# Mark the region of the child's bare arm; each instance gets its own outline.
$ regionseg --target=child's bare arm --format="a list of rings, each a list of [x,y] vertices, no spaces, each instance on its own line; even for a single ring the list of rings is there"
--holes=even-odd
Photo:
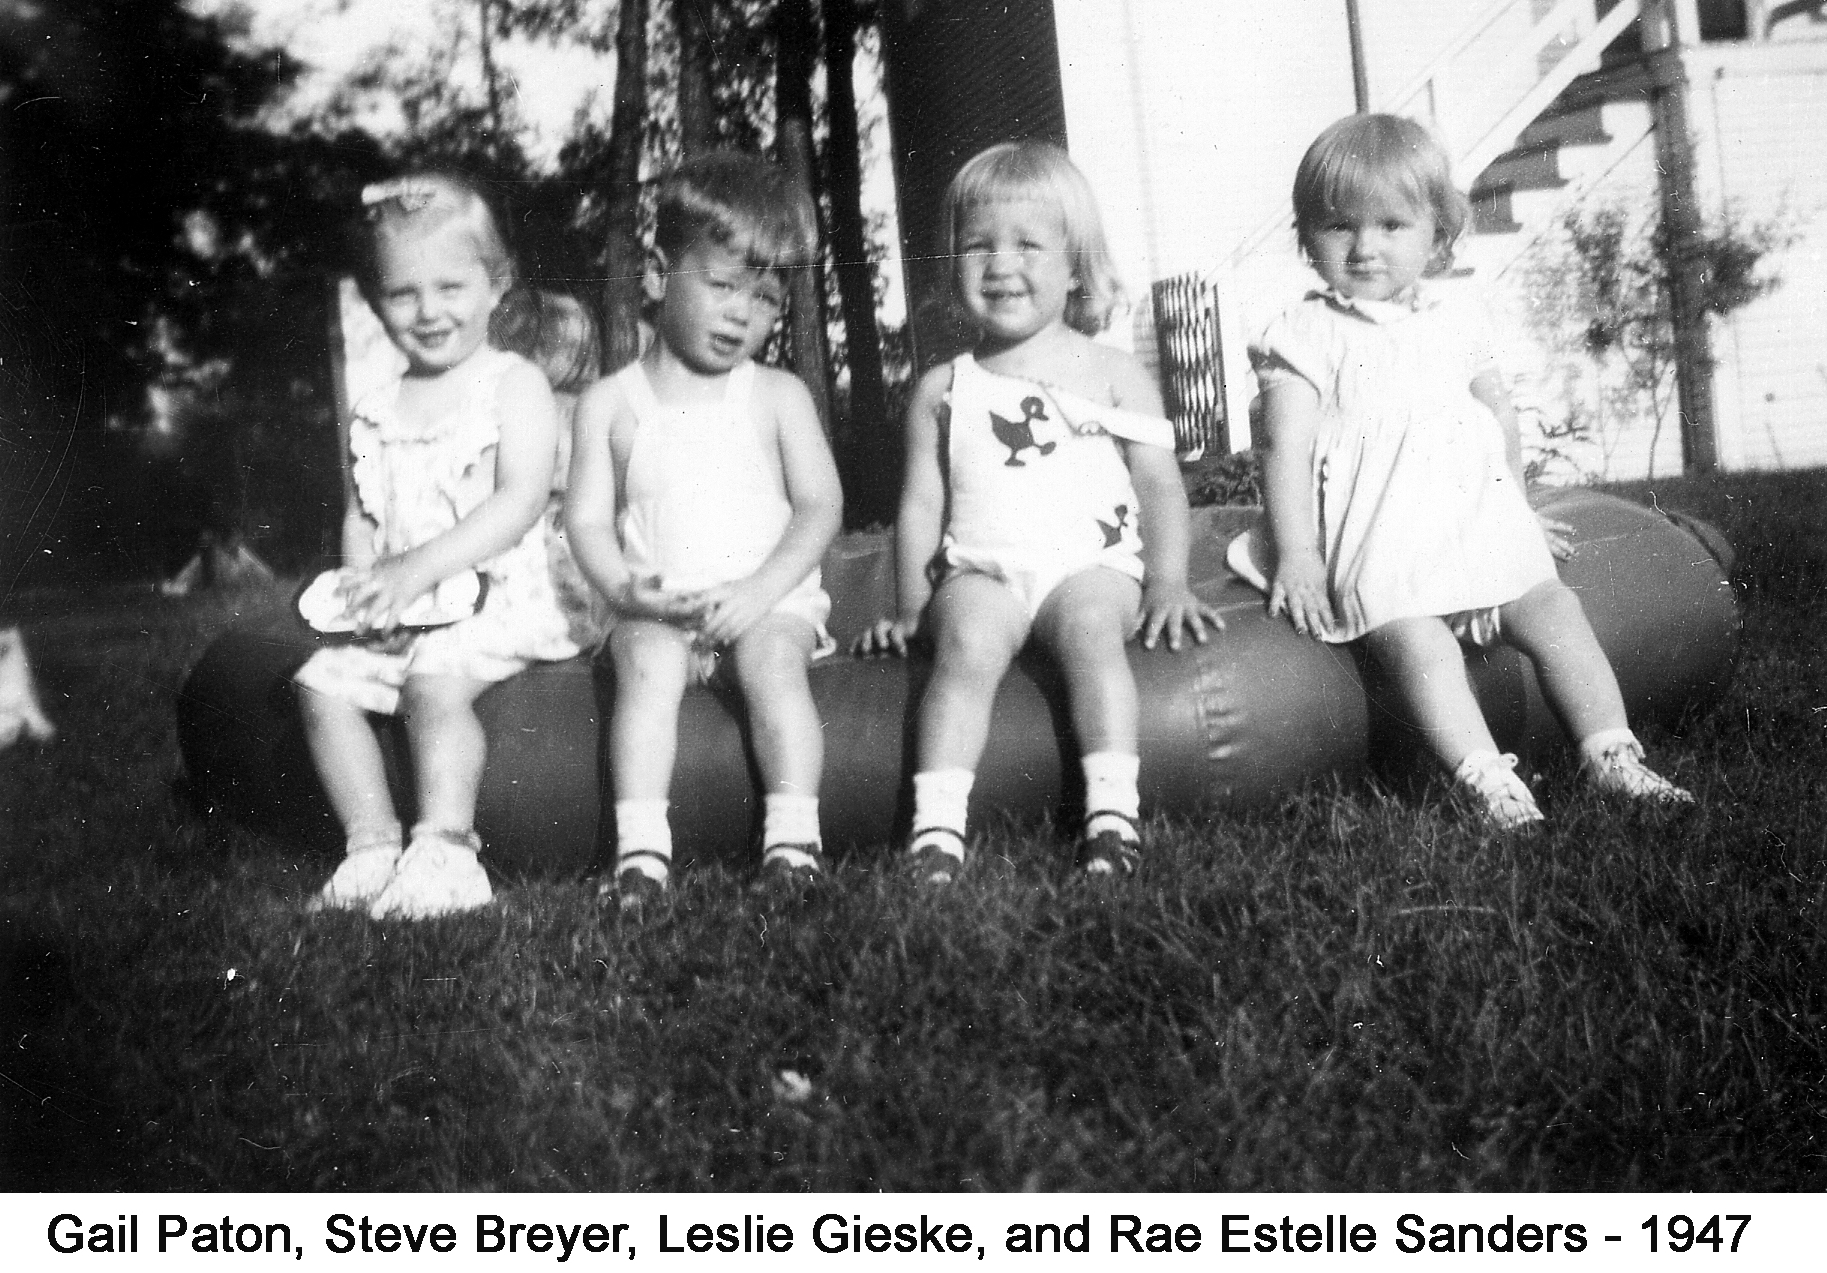
[[[377,528],[375,522],[364,513],[352,489],[345,493],[346,509],[341,532],[342,566],[363,571],[372,565],[376,557],[374,535]]]
[[[1506,464],[1517,484],[1518,490],[1526,492],[1526,480],[1517,414],[1500,371],[1493,367],[1478,374],[1469,385],[1472,395],[1490,411],[1499,424],[1504,440]],[[1567,559],[1574,554],[1573,528],[1565,522],[1538,513],[1537,517],[1553,556],[1558,559]]]
[[[940,444],[940,413],[948,409],[944,396],[952,383],[949,366],[929,370],[916,385],[905,423],[905,457],[903,483],[896,524],[895,546],[897,614],[879,620],[855,643],[858,654],[905,654],[908,640],[917,634],[932,589],[928,569],[938,549],[943,531],[945,490]]]
[[[557,440],[557,413],[548,384],[537,368],[523,364],[511,368],[501,379],[494,406],[499,425],[494,491],[447,532],[407,552],[375,562],[357,598],[373,627],[391,627],[407,604],[443,580],[500,553],[520,540],[543,513],[549,498]]]
[[[1190,543],[1190,517],[1184,486],[1173,451],[1164,447],[1124,441],[1120,443],[1138,500],[1138,521],[1143,541],[1142,555],[1145,567],[1141,640],[1151,650],[1164,636],[1171,650],[1180,650],[1183,634],[1202,644],[1207,640],[1206,624],[1221,630],[1224,624],[1216,610],[1192,595],[1187,578]],[[1152,377],[1132,358],[1115,350],[1105,353],[1112,405],[1151,416],[1164,417],[1166,412]]]
[[[1521,490],[1525,477],[1517,415],[1500,371],[1493,367],[1480,373],[1471,381],[1470,390],[1473,396],[1489,410],[1496,419],[1502,432],[1506,463]]]
[[[573,447],[563,514],[569,546],[582,572],[621,615],[663,622],[694,624],[702,612],[697,596],[664,590],[656,580],[638,579],[625,563],[616,527],[617,499],[615,448],[618,428],[632,423],[619,388],[608,380],[598,382],[581,396],[575,415]]]
[[[751,576],[726,587],[707,590],[703,626],[706,637],[719,645],[734,641],[804,580],[819,564],[842,525],[842,492],[836,466],[809,392],[795,375],[765,370],[757,381],[762,410],[775,421],[781,469],[793,515],[775,548]]]
[[[1275,563],[1269,600],[1270,614],[1287,613],[1295,629],[1304,635],[1330,632],[1335,625],[1323,556],[1317,538],[1317,516],[1313,507],[1312,470],[1320,411],[1318,392],[1304,380],[1290,379],[1273,383],[1264,392],[1265,442],[1262,451],[1262,475],[1265,510],[1273,543]]]

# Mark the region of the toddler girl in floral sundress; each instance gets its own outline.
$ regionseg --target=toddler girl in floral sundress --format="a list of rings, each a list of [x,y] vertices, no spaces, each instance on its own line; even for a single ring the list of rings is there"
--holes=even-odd
[[[551,580],[542,518],[550,494],[560,426],[548,383],[533,363],[488,345],[489,319],[515,279],[494,215],[475,188],[452,176],[416,174],[368,188],[364,291],[405,363],[400,375],[354,404],[350,436],[353,489],[343,528],[344,569],[320,589],[318,627],[352,629],[357,640],[318,651],[295,676],[308,744],[326,792],[347,836],[346,855],[319,897],[322,906],[369,909],[374,916],[425,917],[484,906],[493,896],[472,824],[487,746],[472,704],[482,691],[540,661],[577,654]],[[404,842],[369,713],[402,715],[410,744],[418,820]]]

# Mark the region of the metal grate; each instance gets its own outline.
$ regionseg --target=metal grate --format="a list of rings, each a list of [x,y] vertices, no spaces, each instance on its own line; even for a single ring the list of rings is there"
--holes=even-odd
[[[1222,455],[1230,451],[1228,423],[1225,415],[1223,370],[1215,291],[1201,273],[1193,272],[1157,281],[1151,289],[1165,404],[1175,426],[1178,451],[1188,459],[1207,454]]]

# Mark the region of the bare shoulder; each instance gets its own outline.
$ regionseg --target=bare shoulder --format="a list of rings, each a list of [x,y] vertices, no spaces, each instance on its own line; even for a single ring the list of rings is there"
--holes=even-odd
[[[758,401],[778,412],[803,409],[812,410],[814,406],[810,391],[799,375],[774,367],[756,364],[753,391]]]
[[[537,401],[549,401],[553,397],[550,385],[545,376],[535,364],[520,355],[512,355],[506,363],[498,382],[497,395],[498,400],[510,402],[524,401],[530,398]]]
[[[589,386],[580,394],[574,416],[575,428],[581,432],[612,433],[625,426],[625,422],[632,418],[632,409],[625,391],[617,379],[612,376],[600,379]]]
[[[909,412],[935,415],[953,386],[953,369],[950,363],[942,363],[927,370],[918,377],[909,400]]]
[[[1126,351],[1089,340],[1090,351],[1086,356],[1087,365],[1093,368],[1098,379],[1107,389],[1115,404],[1136,411],[1158,414],[1164,411],[1156,379],[1138,359]]]

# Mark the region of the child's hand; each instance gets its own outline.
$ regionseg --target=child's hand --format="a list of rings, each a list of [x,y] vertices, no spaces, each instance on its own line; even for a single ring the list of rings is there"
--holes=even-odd
[[[699,627],[705,638],[715,646],[725,646],[733,643],[771,610],[778,599],[756,583],[752,576],[738,582],[709,589],[700,595],[703,603]]]
[[[1278,564],[1270,593],[1268,608],[1271,616],[1286,613],[1298,634],[1319,637],[1334,630],[1335,621],[1330,602],[1324,564],[1316,553],[1286,555]]]
[[[1575,555],[1576,547],[1574,540],[1575,530],[1570,524],[1538,512],[1537,518],[1545,537],[1552,556],[1557,560],[1567,560]]]
[[[624,616],[687,627],[699,627],[705,611],[705,594],[698,592],[684,592],[665,588],[657,576],[631,577],[611,600],[615,609]]]
[[[1185,585],[1145,588],[1140,633],[1143,647],[1152,650],[1163,636],[1170,650],[1177,652],[1181,649],[1183,632],[1199,644],[1208,642],[1207,625],[1220,632],[1225,626],[1221,617],[1215,609],[1195,596]]]
[[[852,654],[866,657],[888,655],[907,657],[909,645],[918,634],[918,620],[884,618],[879,620],[854,641],[852,647]]]
[[[358,632],[389,632],[398,626],[400,614],[436,581],[425,581],[405,556],[394,556],[379,560],[364,573],[356,575],[343,589],[347,611],[356,624]]]

